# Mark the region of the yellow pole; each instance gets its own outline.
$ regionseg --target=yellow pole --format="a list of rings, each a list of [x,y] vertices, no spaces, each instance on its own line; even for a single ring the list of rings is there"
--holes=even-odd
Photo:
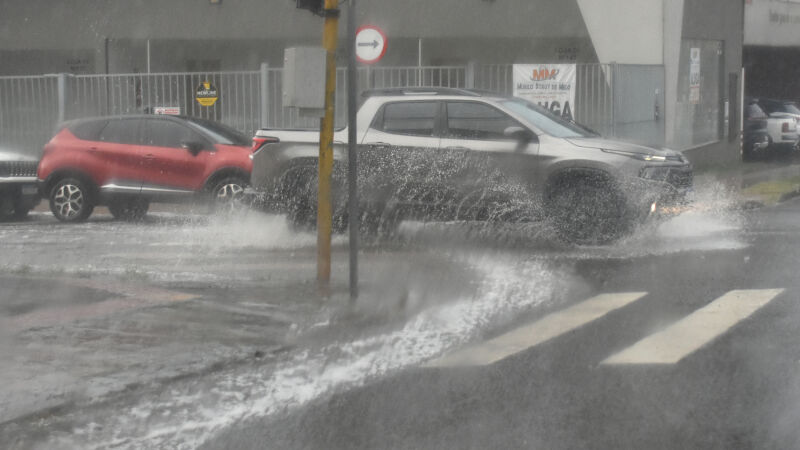
[[[326,51],[326,76],[324,110],[324,116],[321,122],[319,156],[318,210],[317,219],[318,239],[317,243],[318,251],[318,282],[320,291],[325,295],[329,294],[331,263],[332,200],[331,193],[331,181],[333,165],[333,139],[336,75],[336,56],[338,25],[338,0],[325,0],[325,16],[323,34],[323,47]]]

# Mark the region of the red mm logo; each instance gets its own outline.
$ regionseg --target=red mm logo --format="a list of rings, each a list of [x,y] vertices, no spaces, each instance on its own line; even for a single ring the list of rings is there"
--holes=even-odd
[[[551,80],[555,79],[559,71],[558,69],[552,69],[552,70],[545,68],[541,68],[537,70],[535,68],[532,72],[531,79],[534,81],[538,81]]]

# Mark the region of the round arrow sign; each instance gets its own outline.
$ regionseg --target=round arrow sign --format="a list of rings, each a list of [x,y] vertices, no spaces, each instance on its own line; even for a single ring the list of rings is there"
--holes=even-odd
[[[369,64],[376,63],[383,57],[386,52],[386,36],[378,27],[367,25],[359,28],[356,33],[356,56],[359,62]]]

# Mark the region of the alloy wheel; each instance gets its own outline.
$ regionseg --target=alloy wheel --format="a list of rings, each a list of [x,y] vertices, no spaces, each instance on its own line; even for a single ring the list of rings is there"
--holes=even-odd
[[[244,191],[243,185],[236,183],[227,183],[219,186],[215,194],[216,200],[220,202],[227,202],[239,199],[242,195]]]
[[[71,184],[64,184],[59,187],[54,196],[54,205],[61,216],[66,219],[71,219],[79,215],[82,211],[84,206],[85,200],[82,190],[78,186]]]

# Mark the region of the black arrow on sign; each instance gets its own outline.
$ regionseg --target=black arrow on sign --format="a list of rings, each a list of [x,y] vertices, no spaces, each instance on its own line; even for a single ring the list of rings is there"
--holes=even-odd
[[[369,46],[373,47],[373,50],[375,47],[376,49],[379,44],[377,40],[373,40],[372,42],[358,43],[357,45],[360,47],[365,47]]]

